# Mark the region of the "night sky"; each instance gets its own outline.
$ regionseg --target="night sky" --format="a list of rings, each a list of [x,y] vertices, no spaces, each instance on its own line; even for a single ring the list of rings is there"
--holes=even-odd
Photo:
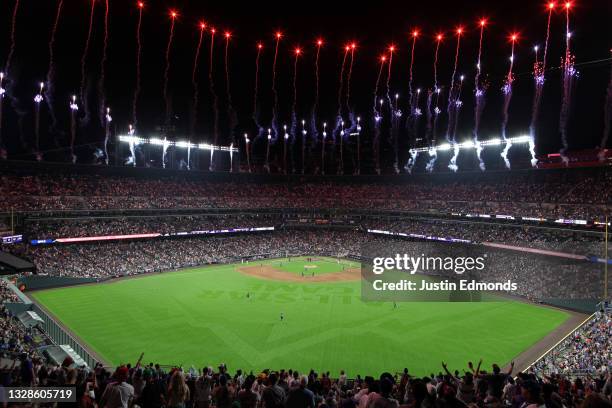
[[[465,75],[457,141],[470,140],[474,122],[474,80],[480,17],[487,18],[482,59],[483,76],[490,84],[480,132],[481,140],[499,137],[503,96],[501,87],[508,68],[511,32],[520,33],[516,47],[514,92],[510,110],[508,136],[528,133],[534,87],[531,72],[534,58],[533,45],[543,47],[547,20],[546,2],[533,1],[496,2],[483,0],[422,2],[404,1],[349,2],[345,1],[275,2],[172,1],[146,0],[142,28],[142,92],[138,102],[139,134],[146,137],[156,134],[165,117],[162,84],[165,65],[164,55],[170,26],[169,9],[178,10],[169,74],[169,89],[172,96],[174,139],[186,139],[190,132],[190,114],[193,95],[191,72],[201,19],[221,32],[228,30],[232,33],[229,50],[231,94],[239,120],[234,134],[241,140],[243,133],[257,134],[252,118],[256,44],[261,41],[264,46],[260,59],[259,96],[260,121],[267,129],[272,115],[272,60],[274,52],[274,32],[283,31],[277,62],[277,85],[279,96],[279,125],[291,122],[292,87],[295,46],[304,50],[298,61],[296,118],[309,120],[314,98],[314,72],[315,40],[321,36],[325,42],[320,55],[320,91],[319,122],[333,123],[336,114],[339,71],[346,43],[357,42],[350,92],[352,109],[364,119],[364,156],[370,150],[373,93],[380,57],[392,42],[397,48],[392,60],[391,94],[400,93],[399,106],[406,110],[411,39],[409,34],[416,27],[420,32],[415,51],[414,88],[432,88],[435,33],[445,33],[439,56],[439,82],[446,87],[450,83],[456,42],[454,31],[460,24],[466,31],[462,38],[457,75]],[[610,73],[612,2],[608,0],[573,1],[571,15],[572,47],[578,71],[569,125],[569,145],[572,150],[598,147],[603,132],[605,95]],[[48,40],[58,0],[21,0],[16,29],[16,44],[4,103],[3,136],[10,158],[31,158],[33,138],[33,99],[38,83],[46,77],[49,61]],[[79,89],[82,52],[87,34],[90,0],[65,0],[55,44],[56,73],[53,104],[58,121],[56,129],[52,129],[47,105],[43,105],[41,117],[41,148],[49,159],[68,143],[69,118],[68,99]],[[114,133],[125,133],[130,120],[135,78],[137,2],[110,0],[109,37],[105,84],[106,98],[112,110]],[[559,65],[564,51],[565,15],[559,4],[552,18],[547,77],[538,129],[537,154],[560,151],[559,115],[562,86]],[[104,15],[104,0],[96,0],[92,42],[85,67],[92,115],[90,123],[79,125],[77,145],[95,143],[82,150],[83,158],[104,136],[97,108]],[[196,134],[191,140],[213,142],[213,120],[212,101],[208,81],[210,34],[206,32],[200,56],[198,75],[200,102]],[[213,76],[220,109],[220,143],[230,144],[224,64],[225,38],[217,34],[214,47]],[[4,66],[9,50],[11,17],[15,0],[0,0],[0,66]],[[392,157],[392,146],[385,126],[382,157]],[[400,132],[401,162],[405,162],[409,136]],[[444,107],[437,138],[442,141],[446,127],[446,112]],[[263,140],[254,144],[254,155],[261,158],[266,148]],[[385,94],[386,67],[379,95]],[[425,135],[423,115],[418,137]]]

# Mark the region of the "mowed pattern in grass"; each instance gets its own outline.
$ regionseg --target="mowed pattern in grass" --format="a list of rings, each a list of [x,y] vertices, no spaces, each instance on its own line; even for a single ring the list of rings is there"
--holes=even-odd
[[[485,362],[504,364],[528,348],[568,318],[567,313],[518,302],[464,303],[400,303],[396,309],[388,302],[362,302],[360,298],[360,282],[316,283],[277,282],[244,275],[235,269],[241,265],[224,265],[152,275],[106,283],[48,290],[33,293],[34,297],[109,363],[116,364],[136,361],[141,352],[145,353],[144,361],[200,367],[225,363],[232,369],[259,370],[285,368],[327,370],[337,373],[342,368],[350,375],[395,372],[407,366],[415,374],[426,374],[439,369],[440,361],[447,361],[451,368],[465,367],[467,361],[483,358]],[[282,312],[286,319],[279,320]]]

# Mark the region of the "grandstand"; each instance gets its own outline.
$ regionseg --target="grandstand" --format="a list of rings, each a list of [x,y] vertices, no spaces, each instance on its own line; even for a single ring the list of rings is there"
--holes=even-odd
[[[75,385],[79,398],[102,397],[108,383],[125,381],[134,387],[134,398],[143,406],[159,406],[159,395],[168,396],[169,385],[185,381],[193,406],[222,405],[223,397],[242,402],[282,395],[282,405],[311,392],[319,405],[364,406],[375,395],[410,406],[425,404],[518,406],[549,401],[573,407],[597,398],[611,398],[612,318],[608,303],[607,217],[612,207],[612,172],[606,167],[575,169],[545,169],[499,173],[451,174],[389,178],[291,176],[223,174],[119,168],[2,162],[0,193],[3,228],[2,255],[33,266],[22,271],[2,269],[2,362],[7,378],[17,385]],[[362,297],[363,271],[372,261],[372,254],[403,253],[488,256],[488,268],[477,278],[491,282],[517,281],[517,291],[487,295],[471,293],[469,299],[449,294],[446,300],[398,298],[370,301]],[[420,279],[443,280],[449,275],[419,271]]]

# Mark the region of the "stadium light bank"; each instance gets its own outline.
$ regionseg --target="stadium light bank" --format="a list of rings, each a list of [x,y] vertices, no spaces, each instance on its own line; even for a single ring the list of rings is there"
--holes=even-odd
[[[453,144],[454,143],[444,143],[434,147],[423,147],[410,149],[411,152],[416,153],[430,152],[432,155],[433,152],[448,151],[457,147],[460,149],[477,149],[479,144],[482,147],[521,144],[527,144],[531,142],[531,136],[526,135],[525,135],[504,139],[496,138],[476,142],[471,140],[465,142]]]
[[[149,139],[131,135],[120,135],[118,138],[120,142],[130,143],[135,145],[148,144],[158,146],[165,146],[166,148],[172,146],[179,148],[197,149],[211,151],[217,151],[238,152],[239,149],[230,145],[229,147],[223,146],[217,146],[206,143],[200,143],[198,144],[187,141],[173,141],[165,139],[155,138],[151,138]]]

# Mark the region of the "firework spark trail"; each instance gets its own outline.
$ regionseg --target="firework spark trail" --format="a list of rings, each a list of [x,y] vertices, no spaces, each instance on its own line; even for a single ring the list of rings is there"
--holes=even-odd
[[[100,64],[100,77],[98,83],[99,111],[100,123],[104,126],[106,118],[106,96],[105,87],[106,67],[108,46],[109,28],[109,0],[105,0],[104,28],[103,45],[103,52]]]
[[[314,102],[311,114],[311,120],[312,138],[313,142],[311,146],[314,147],[318,138],[319,134],[317,129],[319,100],[319,91],[320,73],[319,69],[320,53],[321,47],[323,44],[323,40],[319,39],[318,38],[317,43],[314,68],[315,80],[315,91]]]
[[[393,54],[395,50],[395,48],[392,44],[389,48],[389,59],[387,76],[386,81],[386,93],[387,101],[389,102],[391,114],[393,112],[391,100],[390,95],[390,86],[392,71]]]
[[[323,45],[323,40],[318,38],[317,43],[314,67],[315,87],[315,93],[313,107],[311,112],[310,121],[312,134],[311,138],[312,142],[310,145],[311,150],[317,146],[319,138],[318,125],[319,94],[320,73],[319,66],[321,46]]]
[[[48,44],[49,60],[49,64],[46,79],[47,86],[45,90],[45,97],[51,119],[51,125],[52,129],[56,129],[57,125],[57,120],[53,104],[53,97],[55,74],[55,61],[54,57],[55,47],[54,48],[56,34],[61,16],[63,5],[63,0],[59,0],[57,6],[54,23],[51,31],[50,40]]]
[[[225,67],[226,90],[227,108],[227,113],[229,120],[230,143],[234,144],[236,143],[235,136],[235,129],[237,125],[237,117],[236,112],[233,106],[232,98],[231,93],[230,70],[229,65],[229,44],[231,36],[230,32],[226,32],[225,35],[226,40],[225,49],[224,61]]]
[[[255,74],[254,87],[253,106],[253,110],[252,117],[255,124],[258,129],[258,133],[256,139],[260,138],[263,134],[264,130],[259,121],[258,95],[259,91],[259,83],[260,57],[263,46],[261,43],[257,45],[257,52],[255,62]]]
[[[40,87],[38,94],[34,97],[35,107],[35,145],[34,150],[38,161],[42,161],[42,157],[40,151],[39,138],[40,140],[40,105],[43,100],[44,84],[45,83],[41,82]]]
[[[446,135],[446,139],[450,142],[455,143],[455,136],[453,132],[455,125],[457,112],[456,105],[457,96],[456,81],[456,75],[459,57],[460,49],[460,43],[462,31],[462,28],[457,28],[457,40],[456,47],[453,70],[450,84],[449,88],[447,112],[448,114],[448,125]]]
[[[438,102],[439,92],[437,74],[438,59],[439,53],[440,44],[442,39],[442,35],[438,33],[436,43],[433,68],[434,74],[434,84],[433,89],[428,92],[427,107],[427,123],[426,138],[430,146],[435,138],[434,123],[439,113]],[[433,96],[435,92],[435,99],[434,110],[431,109]]]
[[[141,91],[141,67],[142,45],[141,37],[142,15],[144,5],[143,1],[138,3],[139,11],[138,20],[136,32],[137,54],[136,52],[136,82],[132,100],[132,123],[135,128],[138,122],[137,117],[137,104],[139,95]]]
[[[110,138],[110,125],[112,121],[112,118],[110,114],[110,108],[107,107],[105,111],[105,123],[104,121],[105,129],[104,151],[105,159],[105,165],[109,165],[108,143]]]
[[[165,125],[168,126],[170,125],[172,110],[168,87],[169,85],[169,74],[171,66],[171,53],[174,36],[174,31],[177,14],[175,11],[171,11],[171,22],[166,50],[165,55],[165,68],[164,73],[163,92],[163,96],[165,103]]]
[[[292,138],[292,143],[294,143],[296,138],[297,122],[296,112],[297,102],[297,74],[298,60],[300,53],[299,47],[295,52],[293,75],[293,84],[292,82],[293,88],[291,118],[291,122],[290,135]]]
[[[453,157],[452,155],[448,168],[455,172],[458,170],[457,161],[458,156],[460,151],[458,142],[456,144],[456,136],[458,128],[459,119],[462,103],[461,97],[462,93],[464,76],[462,75],[460,79],[459,87],[457,92],[457,96],[454,103],[455,103],[454,112],[455,110],[455,116],[453,134]]]
[[[85,116],[83,120],[86,124],[89,120],[90,115],[89,112],[89,105],[87,96],[85,94],[86,68],[87,57],[89,52],[93,28],[93,23],[95,11],[95,0],[91,0],[91,5],[89,23],[87,35],[85,44],[83,52],[81,59],[81,71],[80,92],[79,94],[84,106]]]
[[[573,80],[576,72],[574,66],[574,57],[571,53],[571,47],[570,40],[571,36],[569,18],[569,11],[571,4],[569,1],[565,3],[566,15],[566,32],[565,36],[566,40],[565,50],[565,54],[563,62],[563,95],[559,121],[561,134],[562,148],[560,152],[563,163],[566,165],[570,162],[565,154],[569,148],[568,141],[568,122],[571,108],[573,85]]]
[[[278,32],[276,34],[276,39],[275,50],[272,68],[272,83],[273,101],[272,124],[272,129],[274,132],[275,139],[278,135],[278,125],[277,121],[278,105],[278,94],[276,86],[276,78],[277,74],[276,70],[278,55],[280,40],[282,36],[282,33]]]
[[[208,74],[209,80],[209,90],[212,96],[213,100],[213,113],[214,117],[213,124],[213,131],[214,145],[218,145],[219,140],[219,119],[218,96],[215,90],[214,81],[213,69],[214,53],[214,38],[216,31],[214,28],[211,28],[211,37],[209,55],[209,70]],[[214,149],[211,149],[211,153],[210,160],[209,170],[214,170]]]
[[[427,164],[426,169],[428,172],[432,172],[435,167],[435,163],[437,159],[437,152],[434,145],[437,132],[437,125],[439,117],[441,111],[438,105],[441,97],[441,88],[437,87],[435,93],[434,101],[433,118],[433,123],[431,127],[430,149],[429,151],[430,159]]]
[[[514,78],[513,74],[514,54],[515,46],[517,35],[513,34],[511,37],[512,46],[511,51],[510,64],[504,85],[502,89],[504,95],[504,99],[502,115],[502,126],[501,128],[502,138],[505,143],[505,146],[501,154],[507,168],[510,169],[510,162],[507,155],[512,144],[507,137],[506,133],[507,131],[507,126],[509,115],[509,107],[512,97],[512,85]]]
[[[300,48],[295,48],[295,54],[293,76],[293,98],[291,124],[291,156],[292,170],[295,174],[294,146],[297,140],[297,136],[296,132],[297,128],[297,121],[296,112],[298,96],[297,90],[298,60],[301,52]],[[302,166],[302,170],[305,156],[305,152],[306,134],[302,132],[301,146]],[[306,130],[304,128],[305,123],[302,120],[302,130]]]
[[[412,105],[413,114],[412,127],[412,134],[415,139],[418,133],[420,116],[422,116],[422,112],[420,108],[420,101],[421,89],[417,89],[416,97],[414,95],[414,102]],[[410,174],[416,162],[418,156],[418,152],[411,147],[409,151],[409,157],[407,162],[404,168]],[[428,96],[428,110],[430,107],[430,99]]]
[[[612,67],[610,73],[610,77],[607,89],[606,98],[604,108],[604,128],[602,138],[600,143],[600,147],[599,160],[602,161],[605,159],[605,154],[604,149],[606,149],[608,139],[610,134],[612,122]]]
[[[10,74],[10,70],[13,56],[15,51],[16,41],[16,27],[18,12],[20,4],[20,0],[15,0],[12,16],[11,24],[10,41],[10,46],[9,51],[5,65],[4,69],[4,73],[8,75]]]
[[[531,163],[534,168],[537,164],[537,160],[535,151],[536,133],[536,129],[545,79],[546,66],[549,40],[550,34],[550,27],[552,14],[555,4],[551,1],[548,5],[548,15],[545,42],[542,62],[538,62],[538,46],[535,47],[535,60],[533,73],[535,85],[535,89],[532,107],[531,122],[530,120],[529,132],[530,136],[529,147],[531,155]]]
[[[337,96],[337,109],[336,122],[332,134],[334,141],[334,147],[336,142],[337,137],[336,136],[340,131],[342,120],[342,93],[344,86],[344,75],[346,63],[347,58],[350,47],[346,45],[341,66],[339,77],[339,82]]]
[[[347,81],[346,102],[346,106],[347,112],[351,112],[350,104],[351,88],[351,81],[353,69],[354,62],[354,58],[355,44],[351,44],[350,60],[349,64],[349,68],[347,76]]]
[[[410,118],[414,116],[414,108],[415,104],[413,98],[413,67],[414,63],[415,51],[416,40],[419,34],[417,30],[414,30],[412,34],[413,39],[411,49],[411,56],[409,70],[409,84],[408,88],[409,96],[408,100],[409,104],[409,116]],[[408,126],[408,121],[407,124]]]
[[[195,134],[195,130],[197,122],[197,116],[199,101],[199,84],[197,79],[197,75],[200,56],[201,49],[203,41],[203,37],[206,26],[202,21],[200,24],[200,30],[197,44],[195,52],[192,73],[191,81],[193,89],[192,114],[190,126],[190,135],[193,137]]]
[[[380,82],[384,65],[386,61],[386,57],[382,56],[380,60],[380,65],[375,87],[374,94],[373,112],[374,118],[374,131],[373,149],[372,149],[374,157],[375,167],[377,174],[380,174],[380,123],[382,119],[381,115],[377,108],[377,101]]]
[[[269,160],[270,152],[270,148],[272,136],[271,133],[272,130],[269,127],[267,137],[266,152],[264,168],[266,169],[269,174],[270,171]]]
[[[477,156],[479,163],[479,168],[483,171],[486,169],[484,161],[482,158],[482,146],[479,140],[480,123],[486,102],[485,96],[486,97],[487,86],[486,82],[481,82],[480,78],[482,71],[481,61],[484,35],[484,29],[487,21],[483,19],[480,22],[480,30],[478,54],[476,67],[477,67],[475,79],[475,88],[474,93],[475,97],[474,120],[473,141],[475,145]]]
[[[73,95],[69,105],[71,112],[70,132],[71,136],[70,145],[71,161],[72,159],[73,164],[76,163],[77,157],[74,150],[74,145],[76,137],[76,114],[79,108],[76,102],[77,98],[76,95]]]

